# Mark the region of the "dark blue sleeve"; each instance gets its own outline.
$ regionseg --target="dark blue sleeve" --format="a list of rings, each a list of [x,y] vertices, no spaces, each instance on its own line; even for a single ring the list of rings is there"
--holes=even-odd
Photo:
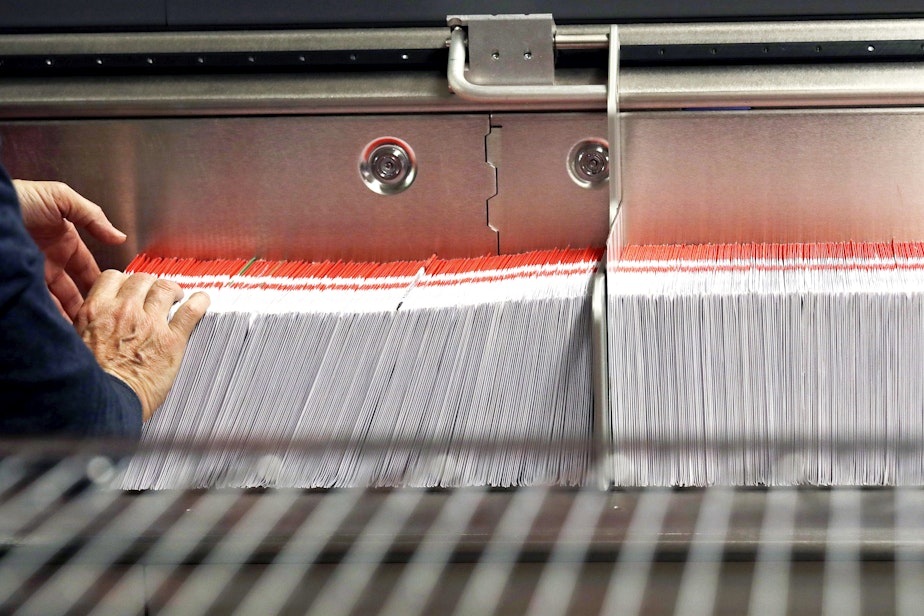
[[[44,283],[44,257],[25,229],[16,193],[8,174],[0,166],[0,435],[49,435],[139,437],[142,423],[142,408],[138,397],[123,381],[103,371],[90,351],[71,325],[61,316]]]

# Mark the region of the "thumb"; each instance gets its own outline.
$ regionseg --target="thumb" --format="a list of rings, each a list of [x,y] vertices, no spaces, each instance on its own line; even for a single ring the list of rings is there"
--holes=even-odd
[[[204,315],[210,304],[210,298],[205,292],[196,292],[184,303],[179,307],[170,322],[170,326],[172,330],[183,336],[184,340],[188,340],[193,330]]]

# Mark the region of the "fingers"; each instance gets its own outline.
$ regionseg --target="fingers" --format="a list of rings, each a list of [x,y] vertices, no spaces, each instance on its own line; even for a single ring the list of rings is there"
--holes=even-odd
[[[172,306],[183,298],[183,292],[179,285],[175,282],[163,279],[157,279],[149,289],[144,301],[144,307],[145,311],[151,314],[159,314],[165,317],[169,312]]]
[[[53,298],[62,312],[70,321],[74,320],[84,300],[83,295],[72,279],[59,270],[55,271],[46,266],[46,283]]]
[[[118,294],[124,282],[129,276],[116,270],[106,270],[100,274],[96,282],[87,295],[88,300],[92,298],[108,299],[115,298]]]
[[[67,261],[64,269],[67,274],[75,283],[82,293],[87,293],[93,285],[100,274],[100,269],[95,259],[88,248],[75,232],[76,242],[73,252]]]
[[[196,292],[176,311],[170,323],[170,327],[179,334],[182,335],[184,340],[188,340],[194,328],[204,315],[210,304],[210,299],[207,294],[200,292]]]
[[[66,312],[58,298],[52,293],[51,297],[58,310],[63,317],[69,322],[73,323],[75,318],[70,315]]]
[[[181,288],[176,282],[165,279],[159,279],[149,274],[140,273],[128,275],[114,270],[107,270],[101,274],[88,295],[87,299],[96,298],[116,299],[120,304],[133,304],[142,306],[144,310],[150,314],[158,314],[166,318],[172,306],[183,298],[183,292]]]
[[[75,191],[66,184],[59,182],[34,182],[40,192],[45,192],[57,206],[63,217],[71,221],[77,226],[85,229],[94,237],[103,242],[111,244],[118,244],[124,242],[127,236],[110,222],[101,208]]]
[[[144,304],[150,290],[157,280],[155,276],[148,274],[133,274],[127,276],[118,291],[117,296],[120,301],[124,303],[134,303],[140,306]]]

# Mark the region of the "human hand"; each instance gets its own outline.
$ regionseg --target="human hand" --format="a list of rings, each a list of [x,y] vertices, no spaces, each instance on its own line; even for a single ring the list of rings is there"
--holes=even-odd
[[[128,275],[114,270],[107,270],[101,274],[76,314],[75,327],[104,370],[123,380],[135,391],[142,403],[144,421],[148,420],[164,401],[177,375],[182,357],[191,333],[209,306],[209,297],[203,292],[194,293],[167,321],[171,306],[183,298],[183,292],[177,283],[145,274]]]
[[[100,275],[99,266],[77,231],[77,227],[85,229],[96,239],[109,244],[118,244],[125,241],[126,236],[112,225],[100,207],[83,197],[64,183],[13,180],[21,206],[24,223],[33,239],[45,255],[45,279],[52,296],[64,316],[70,320],[74,320],[86,294]]]

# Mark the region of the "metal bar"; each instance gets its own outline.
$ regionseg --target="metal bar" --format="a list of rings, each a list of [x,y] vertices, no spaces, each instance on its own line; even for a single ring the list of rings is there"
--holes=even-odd
[[[407,616],[424,613],[428,599],[445,571],[454,550],[483,499],[485,492],[482,488],[458,488],[453,491],[443,505],[437,518],[401,574],[382,610],[382,616]]]
[[[18,456],[9,456],[0,460],[0,499],[4,499],[8,490],[13,489],[26,474],[25,464]]]
[[[582,50],[601,49],[606,48],[608,41],[608,36],[606,32],[594,33],[575,32],[573,33],[562,33],[560,30],[555,33],[555,46],[556,50]]]
[[[361,533],[354,542],[332,578],[325,585],[321,593],[311,605],[310,613],[322,616],[346,616],[350,614],[376,570],[382,562],[395,537],[404,525],[424,495],[424,490],[407,488],[391,492],[373,517],[364,527]]]
[[[0,38],[0,55],[168,53],[272,51],[435,49],[450,45],[445,27],[396,28],[387,28],[238,31],[67,33],[7,34]],[[718,44],[894,41],[924,39],[924,19],[890,19],[844,20],[833,19],[812,21],[658,24],[624,24],[620,26],[624,45],[661,45]],[[558,50],[605,49],[608,43],[608,25],[556,25],[555,46]]]
[[[607,121],[609,156],[609,215],[610,226],[614,225],[622,200],[622,152],[620,102],[620,42],[618,26],[614,25],[610,29],[609,38],[610,42],[608,64],[607,105]]]
[[[368,28],[369,29],[257,31],[179,32],[16,34],[0,36],[0,55],[8,56],[25,55],[169,53],[223,53],[246,52],[366,50],[439,49],[446,44],[446,28]]]
[[[551,616],[568,612],[572,596],[600,517],[609,501],[608,495],[585,488],[573,500],[570,510],[557,539],[549,559],[539,579],[529,607],[529,613]]]
[[[113,490],[99,490],[93,487],[59,508],[34,531],[44,533],[43,541],[34,544],[26,543],[14,547],[0,562],[0,612],[14,607],[6,603],[14,603],[22,588],[23,583],[48,562],[65,546],[86,533],[85,528],[95,520],[97,516],[118,500],[120,492]],[[55,526],[61,522],[70,518],[80,520],[85,523],[72,527],[67,525]]]
[[[88,589],[79,587],[79,579],[74,579],[73,573],[75,569],[86,568],[93,570],[103,570],[112,567],[116,560],[135,538],[168,509],[182,496],[183,492],[157,492],[152,494],[137,497],[100,533],[90,537],[89,541],[68,561],[66,567],[57,571],[55,575],[45,582],[39,592],[34,595],[22,607],[23,611],[34,613],[54,613],[62,608],[61,596],[78,595]],[[108,491],[108,500],[114,500],[120,493],[114,490]],[[133,580],[125,576],[121,581],[127,586],[133,585]]]
[[[623,71],[620,104],[623,109],[679,109],[749,107],[801,108],[812,107],[924,105],[924,63],[905,63],[847,64],[751,66],[649,68]]]
[[[603,270],[594,275],[591,300],[592,315],[593,375],[595,422],[597,480],[600,487],[606,490],[614,481],[614,470],[611,458],[614,446],[610,397],[607,307],[606,272],[608,256],[604,256]],[[607,106],[609,168],[609,213],[610,235],[612,235],[622,198],[622,173],[621,120],[619,110],[619,61],[620,43],[618,26],[614,25],[610,28],[609,38],[610,42],[608,66]]]
[[[748,613],[754,616],[782,616],[786,614],[789,594],[790,562],[792,538],[799,493],[794,489],[781,488],[767,492],[764,516],[753,579]]]
[[[330,537],[337,529],[365,492],[361,489],[343,489],[326,495],[287,543],[271,565],[266,569],[245,598],[234,611],[234,615],[261,614],[275,614],[281,612],[294,591],[314,564],[318,556]]]
[[[922,549],[922,537],[924,537],[924,492],[919,488],[899,488],[895,493],[895,543],[896,561],[895,565],[896,587],[896,609],[898,616],[911,616],[919,613],[924,605],[924,549]]]
[[[221,595],[222,591],[240,569],[245,559],[265,538],[296,501],[300,493],[296,490],[277,490],[263,496],[221,539],[221,543],[209,552],[208,557],[185,580],[164,606],[164,612],[171,613],[191,609],[206,611]]]
[[[146,598],[144,594],[144,568],[135,564],[124,572],[117,584],[105,592],[105,594],[86,616],[121,616],[131,612],[126,608],[139,600],[139,594],[143,611]],[[86,613],[76,611],[72,613]]]
[[[612,459],[614,448],[612,421],[610,413],[609,378],[607,312],[606,277],[605,272],[598,272],[593,276],[591,301],[592,319],[592,360],[594,404],[594,427],[595,445],[593,469],[596,475],[590,481],[595,481],[600,489],[608,489],[614,482],[614,469]]]
[[[44,511],[80,482],[86,479],[84,460],[69,457],[63,459],[31,483],[28,487],[5,503],[0,506],[0,520],[31,520],[34,514]]]
[[[853,488],[842,488],[831,491],[830,508],[830,517],[825,560],[822,613],[828,616],[857,616],[862,613],[860,554],[860,532],[862,525],[862,506],[861,491]]]
[[[734,495],[731,489],[723,487],[712,487],[705,492],[688,557],[684,569],[675,609],[675,614],[685,616],[706,616],[714,612],[716,598],[720,589],[720,578],[725,541],[728,529]]]
[[[558,71],[555,82],[598,90],[600,95],[577,101],[559,100],[469,98],[453,95],[446,86],[446,76],[407,72],[368,73],[357,79],[356,74],[166,75],[110,77],[6,78],[0,82],[0,118],[18,119],[272,115],[325,115],[375,113],[469,113],[485,111],[542,110],[604,110],[606,85],[593,83],[599,75],[585,71]],[[731,107],[774,107],[778,108],[924,105],[924,63],[900,63],[803,65],[751,67],[718,67],[622,68],[620,72],[620,111],[672,110]]]
[[[728,22],[624,24],[620,26],[623,45],[745,44],[752,43],[804,43],[890,41],[924,39],[924,19],[887,19],[845,20],[831,19],[826,20],[773,22],[765,21]],[[557,49],[596,49],[606,47],[607,25],[558,25],[555,40]]]
[[[492,614],[496,612],[517,557],[531,530],[548,490],[544,488],[522,488],[517,491],[500,521],[494,529],[491,539],[472,573],[455,609],[454,614],[461,616],[472,614]]]
[[[640,613],[658,540],[671,499],[671,491],[655,488],[643,491],[640,495],[624,540],[621,546],[617,563],[610,578],[601,614],[618,614],[628,616],[633,616]]]

